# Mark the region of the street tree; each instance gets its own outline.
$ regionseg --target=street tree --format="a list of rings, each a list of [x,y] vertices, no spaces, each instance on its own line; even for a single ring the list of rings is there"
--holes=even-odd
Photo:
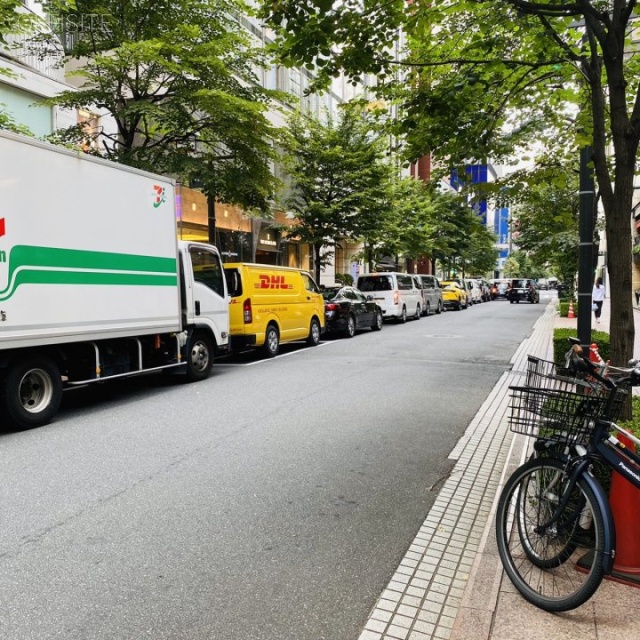
[[[403,133],[410,158],[432,153],[447,169],[469,161],[504,160],[522,145],[556,139],[577,156],[578,148],[588,145],[605,216],[611,287],[611,351],[614,362],[625,362],[633,355],[634,329],[631,287],[631,244],[629,219],[632,205],[636,155],[640,138],[640,90],[638,61],[633,42],[633,22],[639,14],[635,0],[587,0],[577,3],[538,2],[525,0],[466,0],[454,3],[437,0],[426,3],[408,3],[403,0],[364,4],[356,0],[334,3],[323,0],[263,0],[263,16],[278,32],[278,47],[284,61],[318,68],[325,83],[342,70],[355,82],[372,73],[387,96],[399,100],[398,133]],[[401,59],[396,58],[393,44],[399,32],[404,33],[408,45]]]
[[[533,268],[542,274],[548,268],[565,283],[572,286],[578,266],[579,250],[579,189],[577,172],[557,162],[556,158],[546,158],[533,168],[524,172],[528,174],[535,173],[529,187],[520,191],[512,200],[512,214],[518,229],[513,231],[514,241],[520,250],[527,255]],[[511,177],[513,182],[519,181],[521,177],[518,172]]]
[[[336,239],[340,238],[373,242],[383,217],[388,210],[388,192],[392,168],[385,159],[385,142],[376,135],[369,112],[356,105],[344,107],[336,120],[328,118],[326,123],[295,112],[290,119],[289,135],[285,144],[285,165],[291,180],[290,193],[284,206],[295,215],[295,221],[287,232],[309,244],[313,251],[315,274],[317,280],[333,254]]]
[[[407,177],[397,177],[391,183],[385,216],[376,221],[371,234],[364,237],[370,269],[384,256],[403,257],[410,260],[433,253],[433,239],[437,231],[436,201],[434,190],[422,181]]]
[[[48,102],[67,108],[97,110],[113,118],[115,130],[88,131],[83,124],[58,132],[57,139],[82,145],[92,153],[135,167],[176,176],[187,183],[195,179],[210,198],[264,211],[270,210],[274,181],[269,168],[273,155],[273,142],[279,134],[266,117],[271,95],[257,83],[255,71],[264,61],[237,19],[246,9],[242,0],[188,0],[122,2],[118,0],[76,0],[75,6],[64,8],[55,3],[45,3],[63,29],[73,27],[65,60],[77,67],[73,75],[78,89],[63,91]]]

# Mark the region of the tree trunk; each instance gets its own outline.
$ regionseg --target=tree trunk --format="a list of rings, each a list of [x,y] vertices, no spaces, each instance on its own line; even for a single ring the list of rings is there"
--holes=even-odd
[[[323,244],[312,244],[313,249],[314,267],[314,276],[315,280],[318,285],[320,284],[321,266],[320,261],[321,251]]]
[[[636,154],[640,137],[636,122],[630,119],[628,109],[627,82],[624,75],[625,53],[625,36],[628,25],[628,16],[623,13],[614,13],[607,29],[603,29],[595,23],[593,15],[585,15],[589,39],[598,39],[602,50],[602,61],[598,60],[592,47],[588,66],[583,67],[591,88],[590,94],[593,119],[594,167],[601,195],[605,217],[611,311],[610,334],[611,359],[613,365],[624,366],[633,356],[635,334],[632,285],[631,214],[633,201]],[[631,418],[631,404],[629,401],[620,419]],[[613,153],[611,157],[605,132],[608,125],[610,129],[610,143],[613,147]],[[606,70],[606,91],[602,84],[602,64]],[[613,159],[613,173],[607,159]],[[610,175],[615,176],[613,184]]]

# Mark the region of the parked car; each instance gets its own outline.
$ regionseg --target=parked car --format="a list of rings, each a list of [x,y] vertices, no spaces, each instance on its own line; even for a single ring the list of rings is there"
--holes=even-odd
[[[418,274],[417,277],[421,283],[423,294],[423,315],[428,316],[433,312],[440,314],[444,308],[442,290],[439,280],[435,276],[431,275]]]
[[[480,287],[478,283],[475,279],[468,278],[464,280],[467,289],[470,295],[471,300],[471,304],[479,304],[483,302],[482,293]]]
[[[489,284],[487,280],[483,279],[477,279],[482,293],[483,301],[487,302],[491,300],[491,296]]]
[[[459,282],[455,281],[442,281],[441,284],[442,287],[443,301],[445,308],[450,308],[458,310],[465,309],[468,307],[467,296],[467,290],[462,288],[461,287]]]
[[[347,286],[331,286],[322,288],[322,294],[325,301],[325,314],[326,332],[331,333],[339,333],[349,338],[354,336],[357,330],[368,328],[378,332],[383,326],[383,316],[381,307],[373,300],[372,296],[366,296],[355,288]]]
[[[409,274],[394,272],[380,272],[358,276],[357,287],[366,296],[371,294],[375,302],[381,307],[384,319],[394,319],[404,324],[409,316],[419,320],[422,314],[422,294],[416,279]]]
[[[472,279],[476,280],[480,288],[481,293],[482,297],[482,301],[490,301],[491,299],[490,287],[489,283],[486,279],[482,277],[472,276]]]
[[[502,299],[507,299],[508,292],[509,288],[509,281],[505,279],[494,279],[490,281],[491,300]]]
[[[534,280],[526,278],[522,278],[520,279],[512,279],[509,283],[508,298],[511,304],[518,303],[521,301],[526,301],[532,303],[539,303],[539,293]]]
[[[456,283],[459,288],[465,292],[466,298],[466,306],[470,306],[472,303],[471,294],[467,287],[465,280],[462,278],[448,278],[446,282],[451,282]]]

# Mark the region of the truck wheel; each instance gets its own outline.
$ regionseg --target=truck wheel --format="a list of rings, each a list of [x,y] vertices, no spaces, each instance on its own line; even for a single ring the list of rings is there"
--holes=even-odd
[[[265,336],[265,340],[264,344],[262,348],[264,354],[269,357],[274,357],[278,354],[279,350],[279,334],[276,326],[272,324],[269,324],[266,331]]]
[[[189,344],[187,355],[187,376],[190,381],[199,381],[207,378],[212,370],[214,349],[211,339],[206,333],[197,331],[192,334]]]
[[[9,426],[25,429],[44,425],[51,421],[59,409],[62,398],[62,380],[59,368],[51,358],[45,356],[29,358],[14,366],[9,369],[2,386],[2,399],[6,412],[7,421]]]
[[[307,344],[310,346],[316,346],[320,343],[321,333],[321,329],[320,324],[317,318],[313,318],[311,321],[309,335],[307,339]],[[354,328],[355,331],[355,325]]]

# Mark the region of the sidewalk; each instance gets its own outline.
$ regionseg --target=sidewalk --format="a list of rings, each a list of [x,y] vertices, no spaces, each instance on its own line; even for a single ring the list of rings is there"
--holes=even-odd
[[[577,327],[577,320],[557,317],[554,299],[536,323],[531,336],[522,343],[511,361],[513,369],[502,376],[450,455],[457,462],[415,539],[374,608],[358,640],[527,640],[532,637],[538,640],[635,640],[640,638],[640,589],[605,580],[594,597],[579,609],[562,614],[549,614],[530,605],[515,590],[503,572],[496,548],[494,532],[495,503],[505,479],[522,460],[527,438],[513,435],[507,426],[508,386],[519,383],[529,354],[552,360],[552,335],[555,326]],[[609,331],[609,303],[606,299],[598,329]],[[636,335],[636,353],[640,354],[640,337]]]

